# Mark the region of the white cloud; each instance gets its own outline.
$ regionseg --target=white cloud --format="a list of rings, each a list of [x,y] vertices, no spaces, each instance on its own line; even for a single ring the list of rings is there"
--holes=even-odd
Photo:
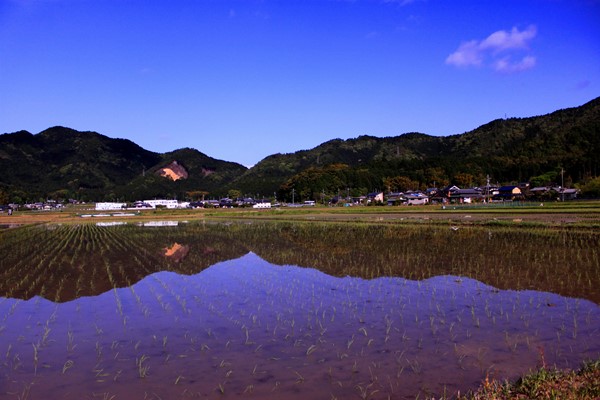
[[[495,52],[514,49],[528,49],[528,41],[532,40],[536,36],[537,32],[536,27],[532,25],[525,30],[520,32],[515,26],[510,32],[502,31],[498,31],[493,33],[480,43],[480,48],[484,51],[489,49]]]
[[[478,66],[482,64],[483,59],[483,55],[480,49],[479,43],[476,41],[472,41],[468,42],[462,43],[456,51],[448,56],[446,60],[446,64],[454,65],[459,67],[474,66]]]
[[[524,56],[520,61],[516,62],[512,62],[510,58],[506,57],[496,60],[493,65],[494,69],[498,72],[507,73],[512,73],[524,71],[530,69],[534,67],[536,63],[536,58],[532,56]]]
[[[472,40],[461,44],[458,49],[446,58],[445,63],[459,67],[481,66],[486,65],[485,61],[491,59],[489,65],[495,70],[499,72],[508,73],[520,72],[534,67],[536,63],[536,58],[528,54],[521,57],[520,61],[514,62],[511,58],[520,52],[529,52],[529,44],[537,34],[537,29],[533,24],[525,30],[521,31],[514,26],[511,31],[500,30],[493,33],[483,40]]]

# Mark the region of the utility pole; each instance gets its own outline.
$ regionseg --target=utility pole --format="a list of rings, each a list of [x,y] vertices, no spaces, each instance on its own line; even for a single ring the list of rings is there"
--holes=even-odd
[[[294,202],[295,189],[293,187],[292,192],[292,204],[296,204]]]
[[[561,167],[561,201],[564,202],[564,169]]]
[[[486,188],[486,202],[489,203],[489,197],[490,179],[489,175],[490,174],[486,175],[486,181],[487,179]]]

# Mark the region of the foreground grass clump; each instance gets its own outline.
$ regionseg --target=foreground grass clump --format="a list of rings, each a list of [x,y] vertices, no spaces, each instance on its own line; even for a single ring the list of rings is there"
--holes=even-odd
[[[486,381],[478,391],[471,395],[461,398],[474,400],[487,399],[570,399],[576,400],[600,398],[600,360],[585,364],[579,371],[562,371],[543,368],[531,374],[521,378],[514,383],[494,381]]]

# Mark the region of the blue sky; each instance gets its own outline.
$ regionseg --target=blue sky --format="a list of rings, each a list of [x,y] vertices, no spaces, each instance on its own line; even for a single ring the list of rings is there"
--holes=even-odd
[[[35,134],[55,124],[132,140],[148,150],[163,152],[191,146],[212,157],[252,165],[269,155],[312,148],[327,140],[368,135],[386,137],[414,131],[443,136],[466,132],[497,118],[533,116],[580,105],[600,95],[600,1],[588,0],[505,0],[501,1],[389,0],[138,1],[134,0],[0,0],[0,132],[27,130]]]

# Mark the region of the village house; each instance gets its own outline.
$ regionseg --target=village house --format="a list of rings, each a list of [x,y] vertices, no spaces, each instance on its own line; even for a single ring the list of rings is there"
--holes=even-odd
[[[498,189],[498,194],[493,197],[494,200],[508,201],[521,200],[523,199],[523,195],[521,189],[517,186],[503,186]]]
[[[188,203],[180,203],[176,200],[172,199],[154,199],[152,200],[144,200],[143,203],[150,205],[153,209],[162,207],[168,209],[185,208],[190,204]]]
[[[438,188],[427,188],[425,192],[426,195],[430,198],[434,197],[436,196],[438,192]]]
[[[218,208],[220,207],[220,203],[219,200],[215,200],[211,199],[212,200],[207,200],[201,203],[205,204],[204,205],[204,208]]]
[[[464,189],[459,189],[452,192],[450,196],[450,200],[459,203],[464,203],[468,204],[472,203],[476,201],[480,201],[484,199],[483,192],[480,188],[468,188]]]
[[[238,207],[252,207],[257,204],[257,201],[251,197],[243,197],[245,198],[239,197],[241,198],[236,198],[234,202],[234,205]]]
[[[386,196],[387,200],[387,205],[391,206],[395,205],[399,205],[404,203],[406,202],[406,198],[402,192],[394,192],[390,193]]]
[[[422,193],[418,193],[414,192],[416,193],[410,193],[405,195],[407,205],[424,205],[429,203],[429,197],[426,195]]]
[[[232,208],[233,206],[233,200],[229,198],[223,198],[219,200],[219,207],[224,208]]]
[[[454,185],[450,185],[440,189],[434,189],[430,190],[428,189],[430,201],[433,203],[446,203],[450,202],[451,197],[453,193],[457,192],[460,188]]]
[[[579,192],[579,190],[577,189],[572,189],[562,188],[560,192],[559,193],[561,197],[561,200],[565,201],[568,200],[574,200],[576,199]]]
[[[384,193],[382,192],[372,192],[374,193],[369,193],[367,196],[367,204],[372,203],[383,203],[384,201]]]
[[[138,201],[134,202],[134,208],[138,209],[153,208],[151,205],[146,203],[142,201]]]
[[[575,200],[579,193],[579,189],[567,188],[563,188],[559,186],[555,187],[543,186],[545,187],[535,187],[529,191],[532,197],[538,200],[562,200],[560,201]]]

